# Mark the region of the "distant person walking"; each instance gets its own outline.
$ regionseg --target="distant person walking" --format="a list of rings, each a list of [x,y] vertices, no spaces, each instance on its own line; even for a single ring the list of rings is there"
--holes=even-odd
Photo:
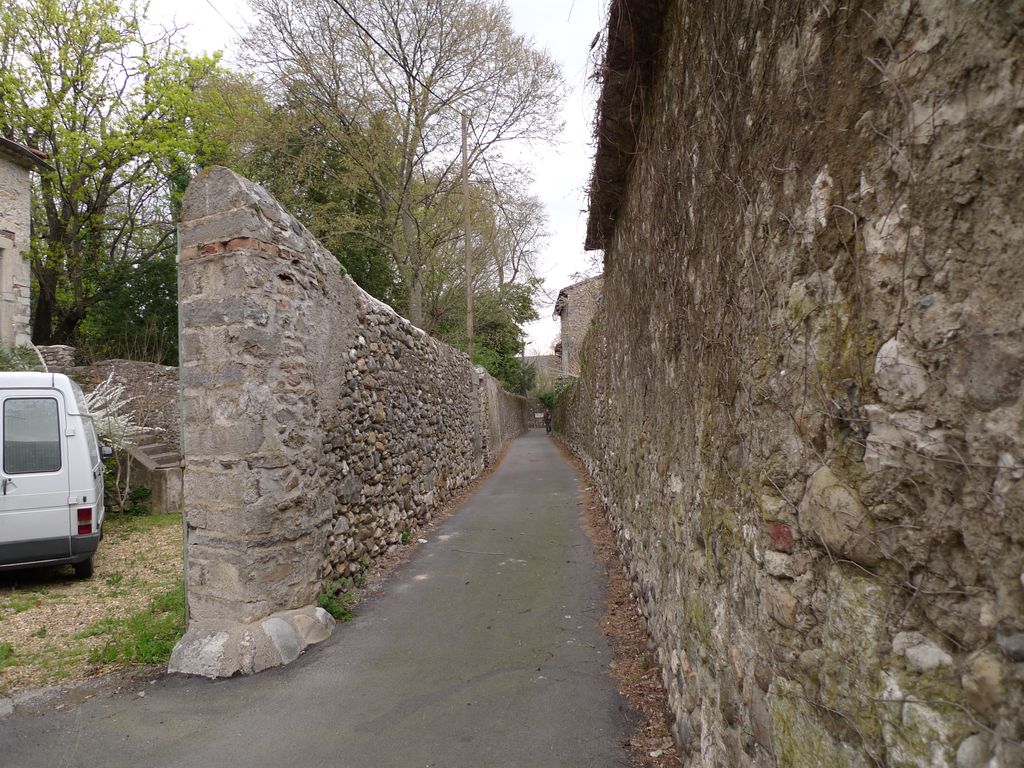
[[[552,430],[552,415],[549,409],[546,409],[544,413],[544,421],[546,433],[550,434]]]

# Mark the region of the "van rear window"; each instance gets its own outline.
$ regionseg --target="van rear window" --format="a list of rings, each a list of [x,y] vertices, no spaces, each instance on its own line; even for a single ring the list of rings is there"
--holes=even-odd
[[[57,401],[52,398],[12,398],[4,401],[3,426],[4,471],[8,474],[20,474],[58,471],[61,467],[59,413]]]

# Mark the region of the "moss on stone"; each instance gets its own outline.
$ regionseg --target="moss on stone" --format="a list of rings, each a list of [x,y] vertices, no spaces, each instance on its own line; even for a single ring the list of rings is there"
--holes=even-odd
[[[882,741],[882,725],[878,711],[883,692],[883,682],[880,675],[881,661],[879,654],[880,644],[886,636],[885,617],[888,604],[888,591],[878,580],[860,575],[848,575],[842,566],[835,566],[829,571],[827,613],[822,643],[825,650],[819,675],[821,701],[825,706],[842,714],[849,726],[864,740],[877,747]]]
[[[790,768],[820,768],[825,765],[834,768],[866,768],[869,764],[866,759],[848,747],[836,743],[829,732],[822,724],[821,708],[814,706],[797,683],[783,678],[775,678],[769,692],[769,707],[772,723],[772,732],[778,765]]]
[[[906,669],[901,661],[891,665],[884,675],[885,687],[883,698],[891,702],[883,727],[884,739],[889,760],[893,768],[909,768],[921,765],[954,765],[957,745],[974,730],[963,708],[963,690],[952,670],[936,670],[925,674]]]
[[[705,648],[711,645],[712,639],[712,620],[707,605],[701,600],[692,595],[683,601],[683,609],[688,623],[696,633]]]

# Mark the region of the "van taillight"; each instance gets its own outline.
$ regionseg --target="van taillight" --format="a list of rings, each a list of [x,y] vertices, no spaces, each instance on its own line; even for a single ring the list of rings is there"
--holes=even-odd
[[[77,509],[77,528],[78,534],[88,534],[92,533],[92,520],[93,512],[92,508],[86,507]]]

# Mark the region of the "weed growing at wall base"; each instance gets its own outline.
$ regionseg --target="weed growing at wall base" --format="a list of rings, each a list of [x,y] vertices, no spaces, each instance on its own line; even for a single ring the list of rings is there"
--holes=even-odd
[[[353,617],[351,606],[355,601],[355,597],[349,590],[351,583],[348,579],[340,579],[331,582],[317,597],[317,605],[327,611],[338,621],[350,621]]]

